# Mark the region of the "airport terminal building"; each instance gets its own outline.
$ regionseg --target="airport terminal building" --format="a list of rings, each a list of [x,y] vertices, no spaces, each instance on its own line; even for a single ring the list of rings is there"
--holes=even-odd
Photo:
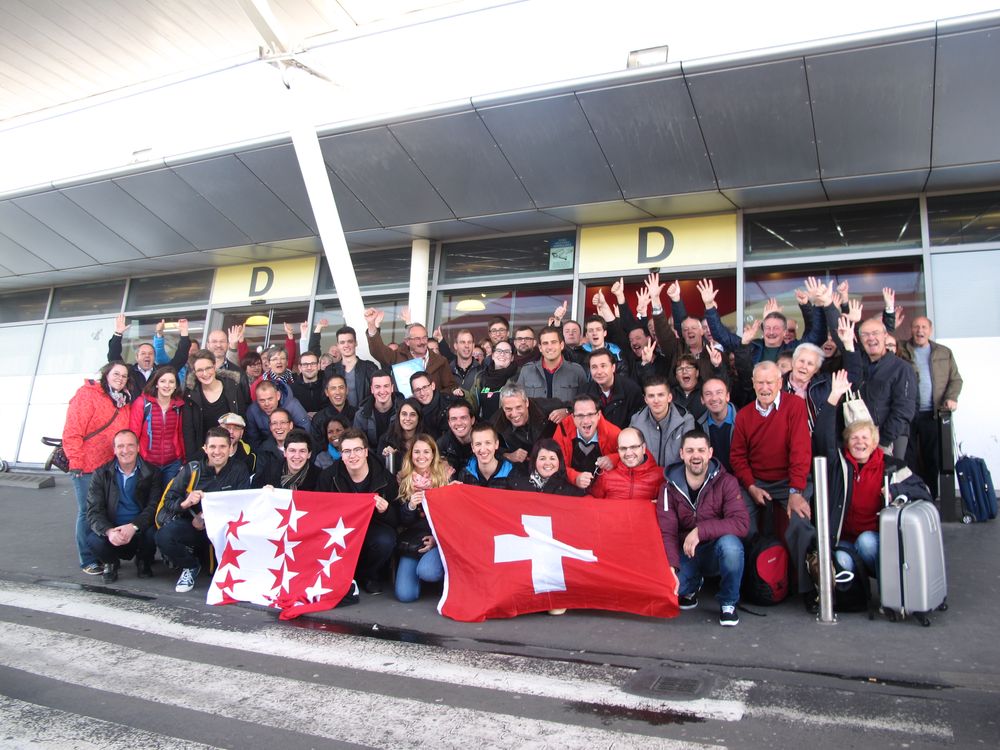
[[[869,315],[880,310],[882,286],[893,287],[906,316],[897,336],[907,338],[912,317],[926,313],[935,323],[935,338],[953,349],[966,382],[955,424],[967,449],[1000,467],[996,399],[989,384],[1000,370],[1000,134],[1000,12],[728,56],[646,67],[320,128],[320,149],[364,302],[398,316],[402,307],[447,333],[466,326],[481,338],[493,314],[538,328],[565,299],[577,320],[589,313],[592,293],[620,278],[636,286],[651,267],[680,280],[689,312],[701,314],[695,279],[714,278],[725,320],[733,328],[760,314],[765,300],[773,296],[797,317],[794,290],[807,275],[846,281]],[[283,324],[328,319],[324,350],[343,318],[336,284],[344,268],[331,265],[291,140],[284,135],[0,193],[0,340],[7,357],[0,394],[6,428],[0,435],[0,458],[28,466],[45,460],[42,435],[60,435],[67,402],[81,383],[104,363],[116,314],[127,315],[126,348],[149,339],[157,320],[189,319],[193,337],[243,322],[254,347],[283,338]],[[399,340],[403,328],[397,317],[383,332]]]

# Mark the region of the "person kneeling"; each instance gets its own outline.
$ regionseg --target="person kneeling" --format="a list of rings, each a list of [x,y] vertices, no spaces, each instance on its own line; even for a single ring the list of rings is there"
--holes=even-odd
[[[722,576],[717,596],[720,604],[720,625],[735,626],[740,622],[736,611],[744,565],[744,548],[741,540],[749,530],[749,516],[737,480],[714,458],[709,438],[703,431],[697,429],[686,432],[681,438],[680,462],[673,464],[666,470],[666,482],[657,505],[657,514],[667,556],[679,579],[679,604],[681,609],[697,608],[697,595],[705,576]]]

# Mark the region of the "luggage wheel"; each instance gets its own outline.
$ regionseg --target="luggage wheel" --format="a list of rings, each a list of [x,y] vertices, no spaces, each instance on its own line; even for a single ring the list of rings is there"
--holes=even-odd
[[[964,514],[962,517],[962,523],[967,525],[972,523],[974,519],[972,515],[968,514]]]
[[[948,609],[948,605],[946,601],[943,601],[937,608],[938,611],[947,611]]]
[[[891,609],[885,609],[885,613],[888,619],[892,622],[898,622],[899,617],[896,611]]]
[[[913,615],[915,619],[919,622],[922,627],[929,627],[931,623],[928,617],[923,613],[914,613]]]

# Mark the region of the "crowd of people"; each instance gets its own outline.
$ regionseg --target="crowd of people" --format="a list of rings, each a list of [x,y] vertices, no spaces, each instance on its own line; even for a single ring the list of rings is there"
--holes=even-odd
[[[680,608],[694,609],[705,577],[718,577],[719,622],[736,626],[748,541],[764,530],[784,538],[806,609],[817,609],[811,458],[828,457],[832,542],[840,569],[878,576],[878,514],[889,492],[934,498],[940,469],[938,412],[956,409],[962,382],[950,350],[934,342],[931,320],[915,318],[910,340],[896,342],[892,335],[901,319],[891,288],[883,289],[883,308],[868,316],[846,285],[809,278],[796,293],[804,324],[801,334],[772,299],[760,319],[734,333],[722,325],[711,280],[697,283],[705,318],[687,314],[678,281],[666,286],[652,273],[631,303],[620,280],[592,298],[596,312],[581,323],[567,318],[565,302],[538,330],[493,316],[482,339],[465,327],[447,337],[409,320],[402,343],[386,343],[381,336],[384,313],[372,307],[363,313],[371,361],[358,356],[357,331],[345,325],[336,331],[336,344],[324,353],[319,343],[327,321],[285,327],[286,341],[259,353],[249,351],[241,325],[208,333],[202,349],[189,339],[187,321],[179,320],[176,353],[167,354],[162,323],[129,365],[120,359],[127,320],[120,315],[99,380],[87,380],[70,402],[63,437],[78,505],[76,540],[82,572],[116,581],[121,560],[135,558],[139,577],[152,575],[155,553],[180,570],[177,592],[195,588],[207,542],[200,503],[205,492],[267,486],[316,491],[372,493],[373,514],[355,576],[365,593],[379,594],[390,577],[400,602],[418,598],[422,583],[441,581],[445,570],[423,508],[426,491],[455,481],[499,489],[654,503],[667,558],[678,575]],[[840,406],[852,393],[867,408],[846,423]]]

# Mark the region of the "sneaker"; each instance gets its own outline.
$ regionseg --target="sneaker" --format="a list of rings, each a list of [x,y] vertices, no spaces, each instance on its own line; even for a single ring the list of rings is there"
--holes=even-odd
[[[721,605],[719,620],[721,626],[735,626],[739,624],[739,617],[734,605]]]
[[[137,574],[138,578],[151,578],[153,574],[150,560],[145,560],[137,559],[136,563],[137,569]]]
[[[187,593],[194,589],[195,585],[195,581],[200,571],[200,566],[192,568],[183,568],[175,586],[175,591],[179,593]]]
[[[697,591],[689,595],[680,595],[678,598],[679,608],[682,610],[689,610],[697,608],[698,604]]]
[[[548,615],[559,616],[564,615],[568,610],[565,608],[557,608],[548,610]]]
[[[84,574],[95,576],[104,574],[104,566],[99,562],[94,562],[80,568]]]
[[[118,578],[119,562],[109,562],[104,564],[102,573],[103,577],[103,582],[107,584],[114,583]]]

